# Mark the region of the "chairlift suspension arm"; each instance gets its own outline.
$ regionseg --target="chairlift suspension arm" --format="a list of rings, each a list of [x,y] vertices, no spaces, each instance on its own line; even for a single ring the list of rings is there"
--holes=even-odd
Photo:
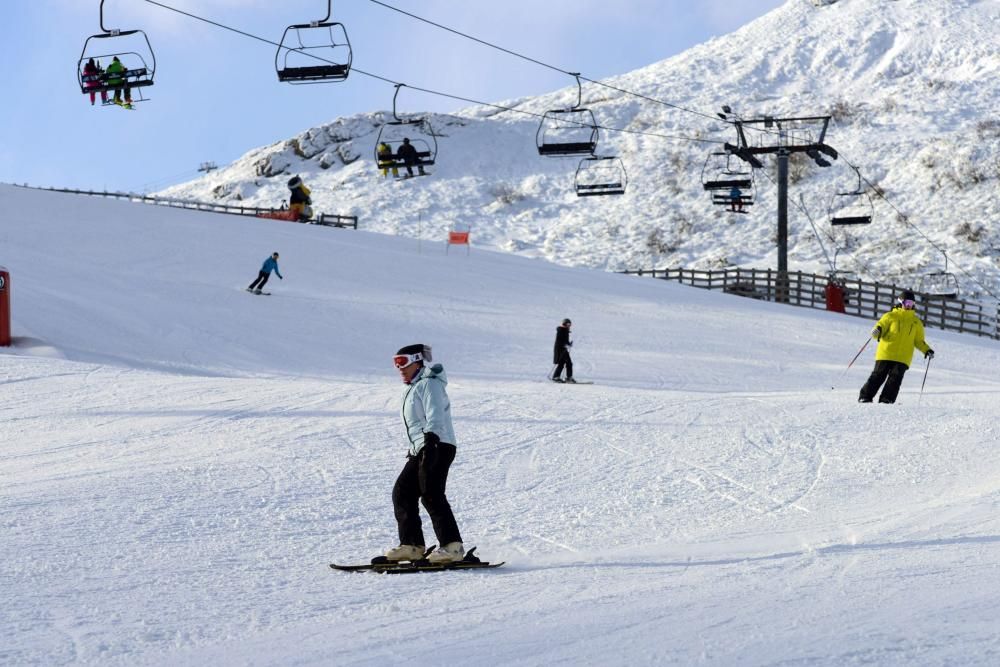
[[[396,121],[401,122],[403,121],[397,114],[397,98],[401,87],[407,85],[403,83],[395,83],[395,90],[393,98],[393,116]]]
[[[578,100],[577,104],[573,107],[574,109],[579,108],[582,104],[582,84],[580,78],[580,73],[575,73],[571,72],[570,74],[575,77],[578,87]]]
[[[316,24],[328,22],[332,14],[332,0],[328,0],[328,8],[326,16],[318,21]]]

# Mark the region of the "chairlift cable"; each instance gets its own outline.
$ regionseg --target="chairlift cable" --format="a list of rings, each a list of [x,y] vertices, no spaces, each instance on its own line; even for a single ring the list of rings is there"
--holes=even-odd
[[[375,4],[467,39],[524,60],[563,74],[574,76],[587,82],[671,108],[700,116],[715,121],[719,120],[718,115],[705,113],[679,105],[621,88],[571,72],[531,57],[430,20],[377,0],[368,0]]]
[[[387,77],[365,71],[352,66],[351,71],[393,85],[405,85],[413,90],[432,95],[496,109],[539,118],[543,118],[544,114],[533,112],[474,99],[427,88],[401,83]],[[271,40],[232,27],[170,6],[155,0],[143,0],[148,3],[250,38],[280,48],[280,44]],[[598,125],[597,129],[620,133],[647,136],[664,139],[690,142],[695,143],[724,144],[724,141],[698,138],[679,135],[672,135]],[[314,59],[333,64],[335,63],[315,54],[302,54]]]

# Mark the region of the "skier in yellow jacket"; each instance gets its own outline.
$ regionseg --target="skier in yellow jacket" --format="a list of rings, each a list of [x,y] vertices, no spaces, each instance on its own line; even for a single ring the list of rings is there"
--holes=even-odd
[[[934,352],[925,341],[923,324],[915,312],[915,294],[909,290],[904,290],[901,294],[892,310],[883,316],[871,332],[872,337],[878,341],[875,368],[860,391],[858,401],[862,403],[871,403],[875,395],[884,383],[879,399],[879,403],[894,403],[898,394],[903,377],[911,363],[914,349],[920,350],[927,359],[933,359]]]

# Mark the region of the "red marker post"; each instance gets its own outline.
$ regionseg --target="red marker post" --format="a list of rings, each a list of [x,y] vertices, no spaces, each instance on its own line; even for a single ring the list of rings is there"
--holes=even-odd
[[[10,283],[10,274],[4,267],[0,267],[0,346],[10,346],[12,341],[11,334]]]

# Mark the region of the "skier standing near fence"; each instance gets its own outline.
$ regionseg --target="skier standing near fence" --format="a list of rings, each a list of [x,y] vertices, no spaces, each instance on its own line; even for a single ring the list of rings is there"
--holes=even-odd
[[[894,403],[898,394],[903,377],[911,363],[914,349],[920,350],[928,360],[934,358],[934,352],[925,341],[923,324],[915,312],[915,294],[909,290],[904,290],[891,311],[882,316],[871,332],[871,337],[878,341],[875,366],[867,381],[860,390],[858,402],[870,404],[881,386],[880,403]]]

